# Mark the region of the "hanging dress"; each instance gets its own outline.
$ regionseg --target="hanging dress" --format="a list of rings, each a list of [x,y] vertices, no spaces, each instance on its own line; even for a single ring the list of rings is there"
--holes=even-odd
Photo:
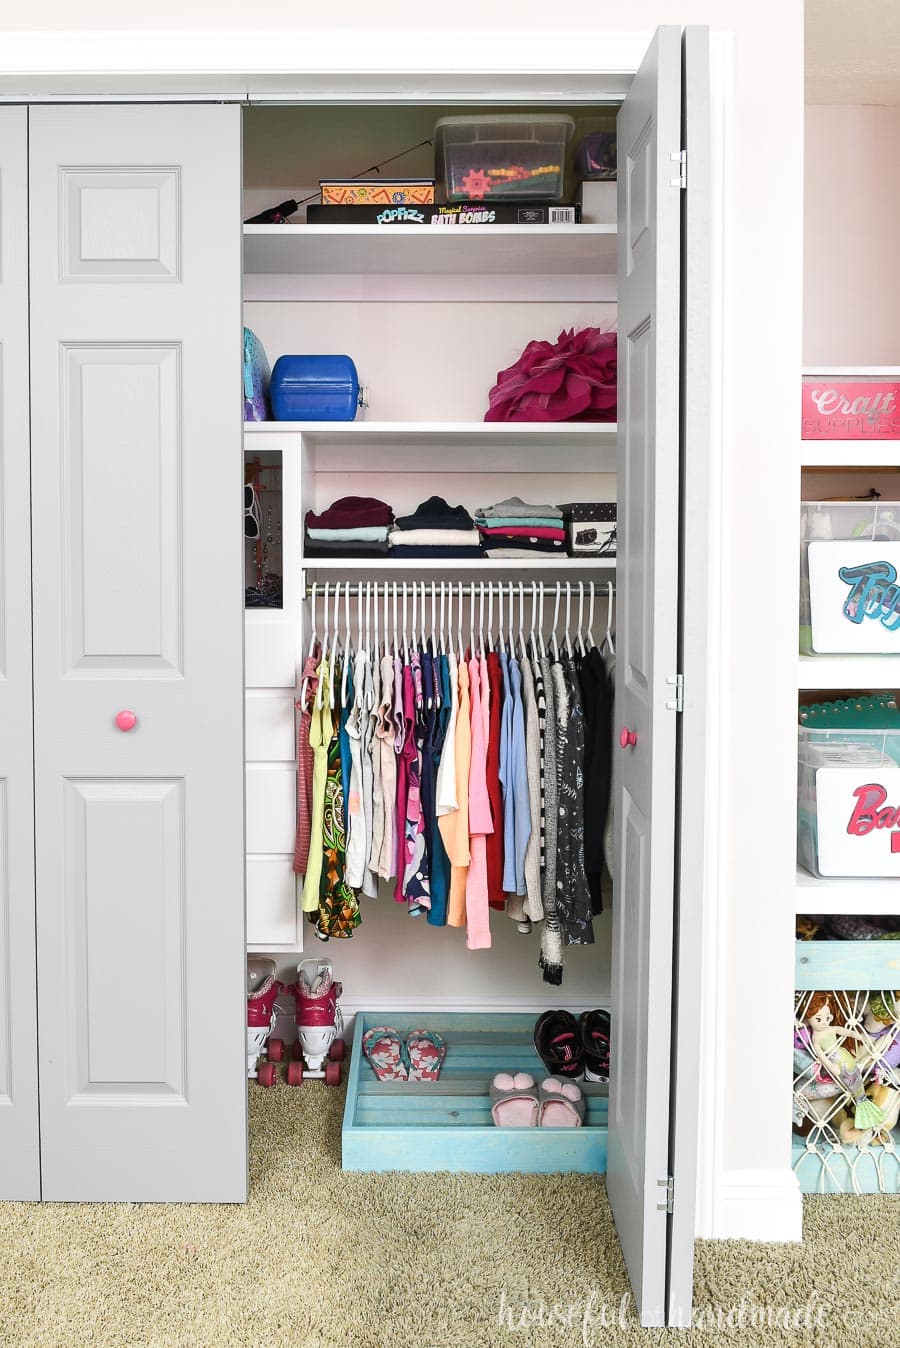
[[[557,681],[555,688],[561,700],[557,708],[557,778],[559,791],[557,841],[557,907],[561,928],[567,944],[593,944],[593,937],[591,902],[584,862],[583,776],[584,748],[584,722],[579,690],[573,662],[567,657],[553,664],[551,672]]]
[[[314,912],[318,907],[323,854],[323,818],[329,744],[331,737],[331,712],[326,694],[329,687],[329,668],[327,660],[323,659],[317,668],[317,678],[319,685],[324,684],[322,706],[318,707],[318,694],[313,704],[310,723],[309,742],[313,757],[312,808],[309,853],[302,894],[302,907],[305,912]]]
[[[311,655],[306,658],[301,677],[301,691],[305,687],[305,701],[296,703],[300,713],[297,747],[297,815],[293,870],[296,875],[305,875],[309,856],[312,813],[313,769],[313,754],[310,742],[311,710],[316,694],[318,682],[316,674],[319,658],[319,648],[317,644]]]
[[[339,731],[340,727],[340,709],[336,708],[333,715],[331,739],[328,744],[322,827],[322,864],[318,909],[313,918],[317,935],[323,938],[350,938],[361,919],[357,899],[345,878],[345,832],[341,783]]]

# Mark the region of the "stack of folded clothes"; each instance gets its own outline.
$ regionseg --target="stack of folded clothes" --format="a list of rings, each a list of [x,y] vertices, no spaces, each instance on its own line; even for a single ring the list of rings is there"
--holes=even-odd
[[[495,504],[477,509],[475,519],[482,538],[485,555],[500,559],[558,556],[566,556],[566,540],[562,511],[554,505],[526,503],[516,496]]]
[[[394,558],[442,559],[483,557],[479,532],[467,511],[460,505],[452,507],[442,498],[434,496],[420,504],[412,514],[397,518],[388,538],[391,553]]]
[[[321,514],[307,512],[305,523],[304,555],[308,558],[358,557],[388,556],[388,531],[393,522],[393,513],[390,506],[376,498],[356,497],[350,496],[336,501]]]

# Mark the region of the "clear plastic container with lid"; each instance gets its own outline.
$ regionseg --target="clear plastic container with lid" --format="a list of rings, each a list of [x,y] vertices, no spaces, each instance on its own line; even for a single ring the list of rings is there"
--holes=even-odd
[[[489,199],[561,201],[563,196],[567,147],[574,129],[574,119],[567,115],[530,113],[498,116],[458,116],[439,119],[435,126],[434,140],[436,173],[442,198],[448,202]]]
[[[900,654],[900,501],[866,500],[805,502],[801,506],[801,561],[800,648],[801,654]]]

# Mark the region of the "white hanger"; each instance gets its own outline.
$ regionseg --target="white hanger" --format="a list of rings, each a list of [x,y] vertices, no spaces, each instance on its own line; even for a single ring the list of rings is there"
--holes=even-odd
[[[442,580],[440,594],[440,613],[439,636],[439,649],[442,656],[445,652],[445,621],[446,605],[445,582]],[[452,588],[451,590],[451,603],[452,601]]]
[[[379,588],[377,582],[373,586],[373,607],[374,627],[373,656],[376,672],[380,661],[380,638],[379,615]]]
[[[571,592],[571,586],[569,582],[566,582],[566,609],[565,632],[564,636],[566,653],[571,660],[573,653],[570,635]]]
[[[393,652],[395,657],[399,654],[398,638],[398,629],[397,618],[398,614],[397,597],[397,583],[396,580],[393,584]]]
[[[488,652],[493,653],[494,649],[493,638],[492,634],[493,630],[493,607],[494,585],[488,584],[488,612],[487,635]]]
[[[438,655],[438,650],[436,635],[436,613],[437,609],[436,596],[436,582],[432,579],[431,586],[431,645],[433,654]]]
[[[333,621],[334,629],[332,640],[332,657],[329,672],[329,704],[332,708],[336,705],[335,700],[335,684],[339,636],[339,623],[340,617],[339,608],[342,582],[337,582],[335,587]]]
[[[323,660],[327,661],[328,644],[330,631],[329,622],[329,605],[330,583],[325,581],[324,592],[323,619],[324,623],[322,646]],[[324,706],[324,679],[320,678],[316,698],[316,708],[321,711]]]
[[[533,580],[531,584],[532,596],[531,621],[529,637],[532,659],[537,659],[538,653],[536,634],[537,614],[537,583]]]
[[[589,583],[589,614],[585,639],[589,650],[596,645],[592,632],[594,613],[595,589],[594,581]]]
[[[469,651],[471,658],[477,654],[476,649],[474,632],[475,606],[474,583],[470,584],[469,609],[470,631]]]
[[[498,647],[501,652],[505,647],[504,622],[504,589],[502,583],[497,586],[498,604]]]
[[[520,659],[524,661],[528,659],[528,655],[524,633],[524,625],[525,621],[524,612],[524,584],[520,580],[519,585],[519,619],[518,632],[520,655]]]
[[[408,609],[407,605],[408,593],[408,588],[405,581],[402,588],[403,610],[403,620],[402,624],[403,640],[404,664],[409,665],[408,619]]]
[[[437,708],[441,707],[441,695],[438,660],[439,652],[436,637],[436,613],[437,609],[436,590],[436,582],[432,579],[431,586],[431,613],[430,642],[433,660],[432,669],[432,697],[429,703],[429,707],[433,706]],[[423,597],[424,595],[424,581],[423,583]]]
[[[544,616],[544,605],[545,593],[544,582],[539,582],[540,610],[539,622],[537,632],[541,659],[546,659],[546,651],[543,634]]]
[[[614,608],[614,592],[612,582],[607,582],[607,620],[606,631],[604,639],[604,646],[608,648],[610,654],[615,655],[615,647],[612,632]]]
[[[485,650],[484,618],[485,602],[485,587],[484,582],[480,582],[479,589],[479,654],[484,656]]]
[[[311,605],[311,630],[310,641],[306,659],[312,659],[315,649],[317,637],[316,628],[316,608],[317,582],[312,582],[310,601]],[[310,679],[306,675],[302,681],[299,699],[296,708],[301,711],[305,708],[306,696]]]
[[[583,659],[586,655],[586,650],[583,632],[584,602],[584,582],[578,581],[579,599],[578,626],[576,641]]]
[[[383,614],[384,638],[384,652],[385,656],[389,656],[389,638],[388,634],[389,622],[389,612],[388,599],[389,585],[385,581],[383,594],[384,604]]]
[[[351,585],[347,583],[344,588],[345,649],[341,686],[341,708],[346,708],[348,704],[348,688],[350,661],[350,647],[351,641],[350,626],[349,598]]]
[[[457,625],[458,659],[461,664],[464,660],[464,651],[462,633],[463,611],[463,585],[461,580],[458,585],[458,602]]]
[[[372,590],[371,582],[367,581],[365,589],[365,623],[364,627],[365,637],[365,641],[360,640],[357,647],[357,651],[365,651],[367,655],[371,648],[371,612]],[[360,592],[359,602],[361,608],[362,605],[362,594]],[[377,592],[376,594],[376,607],[377,605]]]
[[[551,648],[554,660],[559,660],[559,652],[557,638],[557,628],[559,613],[561,586],[557,581],[555,589],[555,597],[554,612],[551,639]]]

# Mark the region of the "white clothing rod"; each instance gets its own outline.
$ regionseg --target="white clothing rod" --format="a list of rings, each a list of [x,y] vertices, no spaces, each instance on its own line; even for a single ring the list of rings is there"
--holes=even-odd
[[[306,583],[302,597],[307,600],[313,598],[324,599],[326,592],[333,597],[337,593],[357,597],[362,586],[363,598],[368,590],[371,597],[389,597],[396,592],[399,596],[425,593],[429,598],[435,589],[438,598],[443,590],[445,594],[452,592],[454,597],[478,598],[487,593],[518,596],[520,589],[529,599],[534,590],[543,595],[545,599],[554,598],[558,592],[564,596],[576,597],[581,593],[586,596],[616,594],[616,586],[611,582],[555,582],[539,581],[475,582],[433,581],[429,580],[376,582],[341,580],[337,581]]]

